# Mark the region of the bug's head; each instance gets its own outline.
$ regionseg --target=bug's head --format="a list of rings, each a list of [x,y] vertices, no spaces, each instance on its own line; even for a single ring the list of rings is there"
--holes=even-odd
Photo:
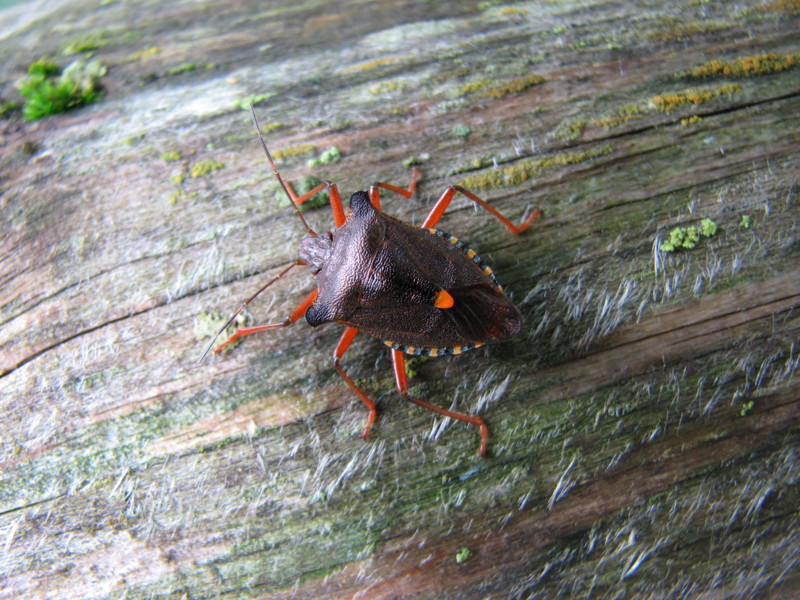
[[[301,240],[299,247],[299,257],[309,265],[314,276],[321,271],[327,263],[331,255],[333,244],[333,237],[331,232],[326,232],[314,237],[307,237]]]

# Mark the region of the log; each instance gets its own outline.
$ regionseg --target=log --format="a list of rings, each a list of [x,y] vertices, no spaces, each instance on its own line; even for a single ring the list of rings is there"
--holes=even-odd
[[[797,2],[667,3],[346,2],[180,3],[153,9],[144,2],[63,1],[4,9],[0,51],[4,101],[21,101],[12,84],[41,56],[65,66],[76,58],[101,60],[108,68],[99,102],[30,123],[13,109],[2,117],[0,282],[0,562],[1,598],[622,598],[791,598],[800,594],[798,517],[800,262],[797,185],[800,168],[800,80]],[[406,186],[412,162],[424,173],[414,199],[383,193],[385,212],[418,224],[447,184],[466,185],[517,223],[536,208],[544,215],[518,237],[459,197],[439,226],[469,243],[495,271],[526,319],[522,335],[460,356],[411,361],[411,392],[436,404],[482,415],[490,428],[489,456],[477,457],[478,431],[399,401],[386,348],[380,341],[360,335],[342,362],[350,375],[379,404],[380,416],[368,440],[360,439],[367,411],[336,373],[330,358],[342,328],[304,324],[259,335],[198,362],[215,326],[293,259],[305,231],[278,191],[245,108],[252,101],[283,174],[294,182],[310,175],[337,183],[345,196],[378,180]],[[295,269],[246,308],[248,323],[281,321],[315,285],[307,269]],[[322,206],[303,213],[317,232],[331,228],[330,211]]]

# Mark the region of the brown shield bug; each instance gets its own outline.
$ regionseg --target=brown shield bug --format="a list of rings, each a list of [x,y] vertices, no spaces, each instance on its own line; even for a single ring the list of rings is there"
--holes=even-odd
[[[448,186],[419,228],[382,213],[380,203],[380,189],[396,192],[407,198],[414,194],[419,169],[414,168],[408,189],[376,181],[367,192],[357,191],[351,195],[349,214],[345,214],[337,186],[329,181],[299,197],[280,174],[266,144],[251,105],[251,112],[260,142],[276,177],[309,235],[300,242],[299,259],[290,264],[248,299],[214,337],[203,356],[210,350],[217,338],[246,306],[262,292],[296,266],[308,265],[319,286],[305,298],[284,321],[240,328],[216,349],[215,353],[241,337],[268,330],[287,327],[304,316],[311,327],[334,321],[346,327],[333,353],[333,364],[340,376],[370,410],[362,437],[368,436],[377,414],[376,404],[355,384],[342,367],[340,361],[358,333],[363,332],[382,340],[390,349],[397,392],[407,400],[442,415],[478,426],[481,437],[479,455],[485,455],[489,431],[482,417],[441,408],[409,394],[404,355],[423,356],[444,356],[455,355],[516,334],[522,329],[522,316],[504,293],[493,272],[476,253],[457,238],[434,228],[456,193],[462,194],[492,214],[514,235],[523,232],[540,212],[535,210],[519,227],[513,224],[497,210],[468,190],[458,186]],[[309,226],[299,209],[300,205],[327,186],[335,229],[319,235]]]

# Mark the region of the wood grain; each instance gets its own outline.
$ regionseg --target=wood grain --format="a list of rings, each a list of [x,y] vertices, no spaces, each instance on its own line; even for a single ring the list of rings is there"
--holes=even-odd
[[[149,3],[68,1],[25,5],[0,12],[0,97],[20,101],[12,85],[33,61],[47,55],[63,65],[89,54],[109,66],[100,103],[31,124],[13,110],[0,120],[0,581],[0,598],[634,598],[789,598],[798,595],[798,455],[800,451],[798,175],[800,171],[800,14],[794,2],[672,3],[330,2]],[[440,224],[479,251],[519,306],[527,324],[522,336],[462,356],[413,362],[412,394],[485,417],[491,431],[489,457],[479,459],[475,429],[398,402],[385,345],[361,335],[344,359],[346,370],[379,404],[381,415],[368,442],[359,438],[367,412],[335,373],[330,357],[341,329],[304,324],[254,338],[200,363],[209,315],[226,315],[292,259],[305,232],[291,211],[276,200],[276,187],[243,106],[251,98],[285,177],[334,180],[345,195],[377,180],[406,185],[411,159],[424,171],[416,199],[383,196],[384,211],[417,224],[447,184],[466,184],[517,223],[535,207],[545,215],[518,237],[461,198]],[[247,308],[251,324],[282,320],[315,284],[309,272],[292,272]],[[699,226],[704,218],[717,223],[717,233],[675,253],[659,249],[674,227]],[[330,211],[322,207],[304,213],[316,230],[330,228]],[[344,157],[334,164],[308,162],[335,145]],[[78,55],[63,53],[76,40],[95,47]],[[199,175],[200,161],[216,161],[218,168]]]

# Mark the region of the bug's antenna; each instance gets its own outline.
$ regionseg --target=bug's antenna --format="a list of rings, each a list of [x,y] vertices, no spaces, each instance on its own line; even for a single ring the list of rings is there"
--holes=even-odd
[[[290,192],[286,183],[280,174],[271,154],[269,151],[261,131],[252,103],[250,103],[250,109],[252,118],[262,147],[278,181],[289,199],[297,215],[300,219],[303,225],[312,236],[316,237],[317,233],[310,227],[304,218],[298,206],[294,201],[293,196]]]

